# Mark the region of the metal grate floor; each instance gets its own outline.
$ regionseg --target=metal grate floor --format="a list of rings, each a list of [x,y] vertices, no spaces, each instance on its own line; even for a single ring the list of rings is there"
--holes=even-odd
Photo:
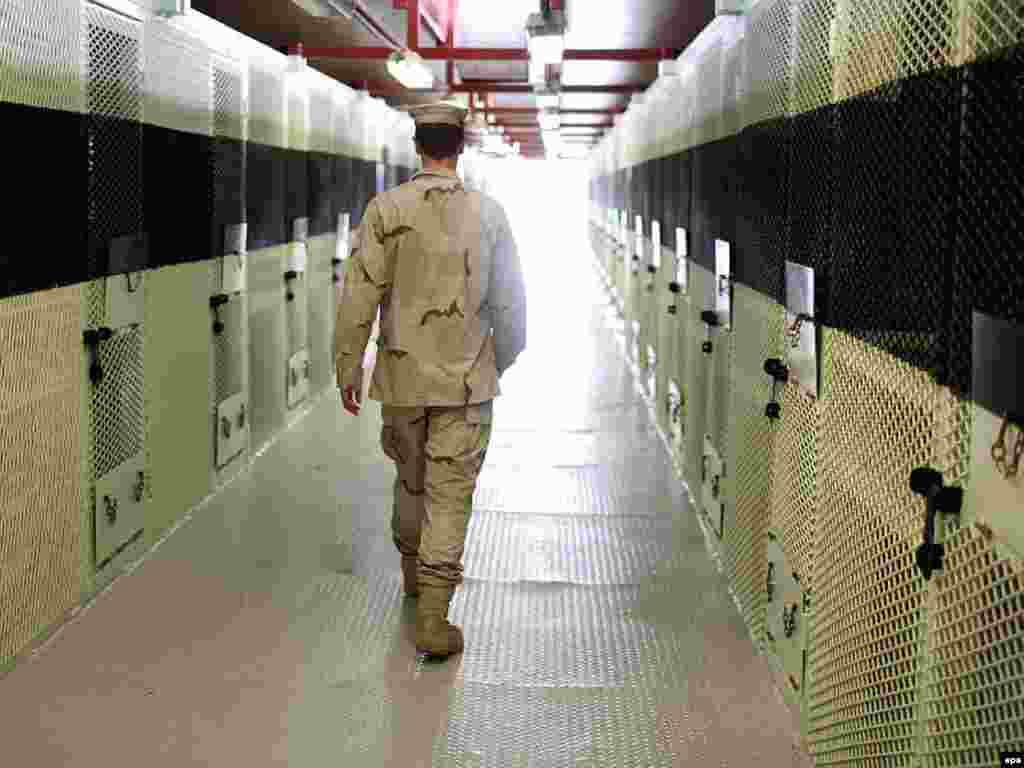
[[[400,575],[389,532],[391,471],[377,448],[379,409],[372,405],[359,421],[345,417],[333,392],[257,460],[256,466],[213,499],[138,568],[84,611],[38,654],[0,681],[4,752],[31,766],[152,766],[213,765],[518,767],[807,766],[793,723],[706,548],[704,537],[635,392],[604,315],[606,303],[585,252],[559,266],[575,283],[571,296],[544,287],[531,292],[531,348],[503,383],[504,395],[496,409],[494,443],[481,481],[465,559],[466,582],[453,603],[453,618],[466,632],[466,653],[442,665],[417,660],[411,644],[415,605],[400,595]]]

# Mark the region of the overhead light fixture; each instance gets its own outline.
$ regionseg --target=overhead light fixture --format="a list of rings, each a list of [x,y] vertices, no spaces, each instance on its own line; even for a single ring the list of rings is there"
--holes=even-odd
[[[537,100],[538,107],[543,110],[558,110],[560,106],[560,94],[554,91],[546,90],[537,90],[535,93]]]
[[[565,25],[564,12],[552,12],[547,15],[541,14],[533,14],[529,16],[526,26],[528,38],[529,62],[529,83],[542,84],[546,82],[546,66],[560,64],[564,57],[565,43],[564,45]]]
[[[433,87],[434,77],[431,71],[424,63],[421,57],[414,52],[407,50],[403,51],[397,51],[390,56],[386,65],[390,75],[408,89],[429,89]]]

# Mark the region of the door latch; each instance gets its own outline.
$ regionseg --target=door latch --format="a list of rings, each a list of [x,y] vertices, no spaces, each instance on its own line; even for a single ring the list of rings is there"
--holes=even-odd
[[[942,569],[945,550],[944,545],[935,541],[936,515],[940,513],[959,516],[962,507],[963,489],[944,485],[941,473],[929,467],[921,467],[912,471],[910,481],[911,489],[917,494],[925,497],[927,504],[922,543],[915,552],[915,561],[925,580],[930,580],[933,571]]]
[[[244,429],[246,422],[246,407],[244,402],[239,408],[237,419],[237,425],[239,429]]]
[[[290,302],[296,298],[290,282],[298,278],[299,273],[294,270],[290,270],[284,273],[284,277],[287,287],[286,300]]]
[[[221,321],[219,312],[220,308],[229,302],[230,297],[226,294],[221,293],[215,295],[210,298],[210,306],[214,313],[215,320],[213,326],[213,333],[218,336],[225,330],[225,324]]]
[[[706,310],[701,313],[701,319],[705,326],[705,340],[702,346],[703,353],[710,355],[713,351],[713,345],[711,341],[711,329],[720,326],[720,320],[716,311],[710,310]]]
[[[115,525],[118,517],[118,506],[117,499],[106,495],[103,498],[105,519],[110,526]]]
[[[773,600],[775,588],[774,571],[775,566],[773,561],[769,561],[768,565],[766,589],[767,593],[767,600],[770,604]]]
[[[95,386],[102,381],[104,374],[99,355],[98,347],[101,342],[109,340],[113,335],[113,330],[105,326],[100,328],[84,331],[83,335],[84,343],[89,348],[90,362],[89,375],[91,383]]]
[[[764,372],[772,378],[772,393],[770,402],[767,404],[765,412],[768,418],[774,420],[779,418],[781,414],[781,407],[777,400],[777,387],[780,383],[784,385],[789,382],[789,368],[779,358],[770,358],[764,361]]]
[[[145,476],[144,472],[140,471],[137,474],[137,481],[133,488],[134,496],[136,503],[141,503],[143,500],[145,489]]]
[[[783,624],[785,636],[790,639],[795,633],[797,621],[797,615],[798,607],[797,603],[793,603],[788,609],[784,607],[783,614]]]

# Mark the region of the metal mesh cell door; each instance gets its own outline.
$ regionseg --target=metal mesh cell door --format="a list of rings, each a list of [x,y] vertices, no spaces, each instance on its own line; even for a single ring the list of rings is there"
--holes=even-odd
[[[765,410],[772,397],[771,381],[764,371],[764,360],[782,355],[783,309],[765,295],[743,285],[737,285],[735,291],[735,318],[736,326],[733,374],[730,409],[732,438],[727,447],[727,466],[732,468],[735,502],[727,509],[723,537],[727,572],[747,623],[754,637],[761,641],[766,640],[767,572],[767,537],[770,520],[770,495],[772,487],[772,454],[776,428]]]
[[[962,410],[948,391],[937,386],[925,373],[840,331],[825,331],[825,365],[821,419],[818,436],[817,531],[813,566],[814,614],[808,657],[808,715],[811,749],[819,765],[873,765],[882,752],[895,764],[910,764],[918,753],[919,679],[921,668],[926,583],[915,562],[915,551],[923,539],[922,501],[911,490],[909,479],[914,468],[931,467],[943,472],[947,483],[959,482],[964,473],[965,439]]]
[[[324,391],[331,385],[334,375],[333,339],[335,296],[337,274],[335,261],[337,257],[335,236],[322,236],[311,241],[307,291],[308,327],[308,344],[310,364],[309,394],[318,394]]]
[[[208,409],[212,423],[212,464],[217,481],[221,481],[238,466],[243,466],[250,446],[251,426],[251,410],[249,387],[249,362],[248,313],[246,300],[248,232],[245,207],[245,145],[247,105],[244,67],[236,61],[216,56],[213,63],[214,111],[214,157],[218,203],[215,230],[221,239],[221,256],[213,262],[215,274],[209,301],[210,312],[204,314],[211,330],[211,402]]]
[[[788,111],[792,76],[793,17],[798,3],[793,0],[762,0],[752,9],[743,44],[745,55],[743,85],[744,106],[741,117],[742,126],[746,127],[785,117]]]
[[[139,270],[148,267],[148,256],[143,229],[143,144],[142,121],[143,105],[142,29],[139,23],[88,3],[84,16],[84,43],[86,47],[86,99],[89,177],[88,230],[88,276],[94,278],[108,274]]]
[[[707,403],[710,367],[709,356],[703,352],[703,345],[707,339],[706,328],[701,316],[706,307],[699,297],[708,295],[714,282],[714,275],[700,264],[690,262],[690,282],[691,296],[687,338],[683,341],[687,346],[686,352],[685,417],[686,451],[684,476],[694,499],[700,502],[705,479],[703,470],[704,438],[707,421]]]
[[[90,156],[89,257],[93,273],[114,275],[83,286],[86,309],[85,344],[89,392],[89,447],[90,515],[93,522],[95,564],[100,568],[143,531],[146,484],[143,322],[146,284],[140,272],[148,263],[143,227],[142,160],[142,25],[90,4],[85,12],[87,79],[86,86]]]
[[[79,288],[67,288],[0,300],[0,344],[5,353],[0,358],[0,610],[0,669],[31,642],[41,631],[55,624],[78,603],[81,592],[81,566],[92,543],[83,548],[82,499],[82,458],[81,293]]]

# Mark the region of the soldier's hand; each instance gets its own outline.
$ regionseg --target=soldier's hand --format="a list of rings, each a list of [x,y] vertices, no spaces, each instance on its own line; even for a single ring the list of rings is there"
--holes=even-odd
[[[348,386],[343,389],[342,393],[343,405],[346,411],[353,415],[358,416],[361,408],[361,392],[355,390],[352,386]]]

